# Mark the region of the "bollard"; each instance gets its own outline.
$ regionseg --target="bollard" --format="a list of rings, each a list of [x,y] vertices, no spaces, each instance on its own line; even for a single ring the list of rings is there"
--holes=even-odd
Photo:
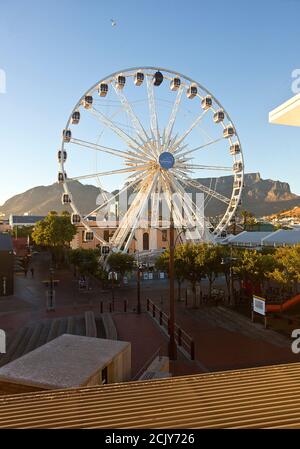
[[[103,301],[101,301],[100,304],[100,314],[104,313],[103,312]]]
[[[190,346],[190,352],[191,360],[195,360],[195,345],[193,340],[192,339]]]
[[[148,297],[147,299],[147,310],[149,313],[150,309],[150,301]]]
[[[112,305],[113,304],[109,303],[109,312],[112,313]]]
[[[127,301],[125,298],[124,303],[124,311],[126,314],[127,310]]]
[[[178,345],[181,346],[182,346],[182,332],[181,328],[178,328]]]
[[[159,316],[159,323],[162,327],[163,322],[162,319],[163,314],[162,316],[162,311],[160,311]]]
[[[155,308],[155,304],[153,304],[152,313],[153,318],[155,318],[155,311],[156,313]]]

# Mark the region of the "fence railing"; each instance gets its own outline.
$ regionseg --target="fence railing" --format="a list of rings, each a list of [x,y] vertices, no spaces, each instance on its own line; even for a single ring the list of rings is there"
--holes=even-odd
[[[178,347],[184,349],[189,355],[191,360],[195,360],[195,343],[192,337],[186,332],[177,324],[175,322],[175,339],[177,343]],[[170,323],[169,316],[164,312],[154,303],[149,299],[147,299],[147,311],[158,324],[162,327],[166,329],[170,336]]]
[[[132,379],[134,382],[134,380],[138,380],[141,376],[147,369],[150,365],[156,358],[156,357],[160,357],[161,347],[159,347],[144,364],[137,373]]]

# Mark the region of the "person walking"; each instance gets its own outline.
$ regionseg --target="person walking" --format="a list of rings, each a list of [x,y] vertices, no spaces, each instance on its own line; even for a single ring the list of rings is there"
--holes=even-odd
[[[31,271],[32,279],[34,276],[34,269],[32,266],[30,270]]]

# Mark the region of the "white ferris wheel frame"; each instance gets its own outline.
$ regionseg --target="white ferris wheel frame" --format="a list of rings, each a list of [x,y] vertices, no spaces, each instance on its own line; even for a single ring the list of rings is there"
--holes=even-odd
[[[181,157],[207,146],[212,145],[224,137],[207,143],[191,150],[179,147],[183,140],[200,121],[207,111],[203,111],[186,132],[179,138],[172,136],[172,131],[180,104],[182,93],[191,85],[195,85],[198,89],[196,96],[201,100],[205,97],[201,93],[211,97],[213,103],[210,109],[214,112],[222,110],[229,125],[233,125],[235,142],[233,142],[232,137],[227,138],[230,145],[238,143],[240,150],[237,154],[232,154],[233,162],[231,173],[233,177],[232,193],[230,198],[225,196],[202,184],[187,175],[188,171],[178,172],[176,182],[170,180],[169,184],[183,192],[183,185],[195,188],[228,205],[226,210],[213,232],[209,231],[210,241],[214,241],[229,225],[240,203],[244,182],[244,160],[242,148],[237,131],[228,113],[222,105],[209,90],[193,79],[173,70],[150,66],[123,69],[115,72],[101,79],[90,88],[82,95],[72,111],[65,126],[65,130],[69,130],[73,113],[79,110],[86,96],[94,94],[101,83],[105,83],[113,87],[136,132],[136,137],[129,136],[110,119],[98,111],[92,109],[92,113],[101,117],[102,124],[110,128],[126,142],[129,148],[127,152],[80,140],[72,137],[71,143],[101,151],[121,157],[127,156],[127,168],[119,170],[80,176],[73,178],[67,178],[64,166],[65,162],[63,156],[59,164],[63,179],[63,188],[65,193],[71,197],[71,193],[68,186],[68,181],[125,172],[130,173],[130,158],[140,172],[140,176],[134,176],[134,169],[132,174],[133,185],[140,181],[142,187],[136,197],[140,197],[146,188],[147,200],[153,190],[154,182],[150,183],[151,188],[142,177],[144,171],[142,162],[149,162],[146,151],[142,148],[143,144],[149,144],[149,136],[136,116],[128,100],[121,90],[117,89],[113,84],[117,76],[133,77],[138,72],[143,72],[146,81],[150,116],[150,138],[161,142],[162,138],[159,133],[153,89],[153,84],[149,79],[158,71],[163,73],[164,79],[171,80],[176,76],[185,81],[177,91],[176,97],[168,123],[164,131],[164,141],[161,146],[162,152],[170,151],[169,144],[173,150],[172,155]],[[117,228],[112,241],[108,242],[95,233],[95,237],[102,245],[114,247],[126,252],[134,235],[136,220],[130,224],[132,225],[130,230],[128,226],[122,234],[121,228]],[[87,231],[94,232],[88,222],[86,218],[103,206],[103,204],[87,214],[81,214],[72,197],[70,205],[74,214],[78,214],[81,218],[81,223]],[[141,214],[142,207],[140,199],[135,199],[129,208],[135,212],[138,219]],[[189,171],[193,168],[230,169],[226,167],[213,166],[213,167],[190,164]],[[234,172],[233,167],[235,163],[241,163],[241,170]],[[61,146],[61,155],[66,151],[64,137]],[[226,128],[224,121],[216,124]],[[238,181],[238,188],[234,187],[234,182]],[[129,231],[130,235],[123,246]],[[158,150],[152,147],[153,153]],[[116,233],[119,238],[114,239]]]

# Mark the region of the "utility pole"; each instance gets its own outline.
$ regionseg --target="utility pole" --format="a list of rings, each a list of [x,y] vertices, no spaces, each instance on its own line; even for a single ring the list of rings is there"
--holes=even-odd
[[[140,314],[141,312],[141,299],[140,292],[141,294],[140,283],[140,265],[138,260],[137,267],[137,313]]]
[[[177,350],[175,338],[175,290],[174,267],[174,254],[175,250],[174,233],[173,207],[173,206],[173,201],[171,205],[170,224],[170,247],[169,270],[169,360],[177,360]]]

